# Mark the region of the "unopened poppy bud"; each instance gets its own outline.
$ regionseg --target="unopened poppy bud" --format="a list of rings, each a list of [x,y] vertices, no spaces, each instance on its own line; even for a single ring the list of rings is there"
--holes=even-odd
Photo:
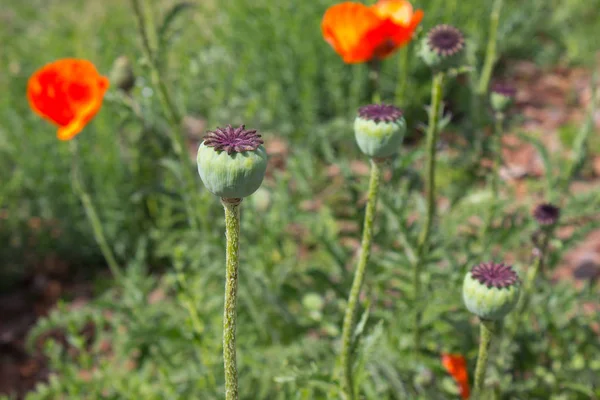
[[[120,56],[114,61],[110,75],[110,80],[112,84],[121,90],[127,93],[134,87],[135,83],[135,75],[130,61],[127,56]]]
[[[495,84],[492,88],[490,95],[490,102],[493,110],[497,112],[504,112],[513,104],[516,91],[514,87],[508,84]]]
[[[355,138],[359,147],[363,153],[373,158],[386,158],[398,152],[406,130],[406,123],[403,117],[403,112],[398,108],[392,105],[380,104],[372,104],[360,108],[354,123]]]
[[[208,132],[198,149],[197,158],[198,171],[202,181],[210,192],[222,198],[239,199],[249,196],[259,188],[264,178],[267,165],[267,155],[261,137],[256,130],[246,130],[244,124],[237,128],[230,125]]]
[[[483,320],[498,320],[504,318],[515,306],[519,297],[521,284],[518,276],[511,266],[501,263],[488,262],[477,265],[471,271],[467,273],[463,283],[463,300],[468,310],[476,315]]]
[[[444,71],[456,67],[460,66],[463,56],[465,45],[464,36],[460,30],[452,26],[443,24],[436,26],[429,31],[427,35],[422,41],[419,55],[427,65],[436,70]]]

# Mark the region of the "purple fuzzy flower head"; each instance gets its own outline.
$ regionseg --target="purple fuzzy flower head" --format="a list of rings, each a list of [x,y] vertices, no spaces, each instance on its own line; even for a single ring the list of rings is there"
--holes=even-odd
[[[490,92],[498,94],[511,99],[515,97],[516,93],[516,89],[512,84],[508,83],[502,83],[498,82],[493,85]]]
[[[402,118],[403,114],[402,110],[397,107],[392,105],[382,104],[371,104],[359,108],[358,112],[358,116],[366,120],[373,121],[377,123],[382,122],[394,122]]]
[[[458,29],[450,25],[443,24],[434,27],[428,32],[427,39],[427,43],[431,50],[432,50],[439,55],[444,57],[448,57],[458,53],[464,48],[465,41],[462,32]]]
[[[474,267],[471,271],[471,277],[489,288],[495,287],[499,289],[503,288],[507,288],[519,282],[518,276],[511,266],[501,263],[488,262],[486,263],[482,263]]]
[[[218,128],[213,131],[209,131],[204,138],[204,145],[208,147],[213,147],[215,151],[225,151],[229,154],[255,150],[265,142],[261,139],[261,135],[257,133],[257,130],[246,130],[244,125],[240,125],[238,128],[234,128],[230,125],[228,125],[224,128]]]

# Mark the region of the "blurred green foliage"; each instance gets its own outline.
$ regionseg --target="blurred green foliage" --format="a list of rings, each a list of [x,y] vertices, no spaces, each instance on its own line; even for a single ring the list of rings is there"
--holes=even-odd
[[[127,1],[1,1],[0,93],[0,227],[1,289],[6,289],[49,251],[79,265],[97,265],[101,258],[81,205],[70,189],[68,144],[56,141],[53,128],[30,111],[24,94],[28,76],[38,67],[54,59],[70,56],[90,58],[105,75],[118,55],[128,55],[138,78],[130,100],[112,87],[101,112],[78,138],[82,156],[81,171],[117,256],[127,268],[124,284],[102,291],[94,301],[78,310],[64,304],[37,325],[29,340],[34,347],[43,333],[60,326],[63,336],[43,342],[54,374],[27,399],[85,398],[90,399],[222,399],[221,323],[224,264],[222,206],[197,183],[199,230],[188,229],[183,205],[183,167],[169,150],[169,128],[149,81],[148,64],[141,54],[134,19]],[[208,128],[232,122],[259,128],[267,141],[279,138],[287,142],[282,168],[272,168],[264,189],[243,203],[238,337],[241,394],[246,399],[322,399],[338,397],[334,374],[339,330],[352,275],[353,243],[360,234],[366,178],[356,173],[352,163],[361,159],[352,138],[351,119],[357,107],[367,101],[366,65],[345,66],[320,36],[320,18],[332,1],[301,2],[262,0],[197,1],[175,13],[176,1],[150,1],[158,33],[152,40],[161,49],[160,65],[180,111],[206,119]],[[368,310],[363,310],[356,376],[365,399],[456,399],[458,391],[439,363],[440,350],[465,354],[472,372],[476,354],[476,329],[461,301],[460,286],[466,269],[480,260],[511,254],[521,272],[527,269],[535,223],[528,217],[532,202],[515,206],[509,187],[506,198],[492,199],[479,174],[463,164],[463,153],[475,151],[468,146],[457,152],[440,152],[440,195],[449,200],[435,231],[424,279],[426,292],[424,321],[426,356],[415,360],[411,347],[410,248],[414,247],[424,211],[419,148],[408,148],[390,164],[391,178],[383,185],[375,238],[376,245],[367,276]],[[593,290],[576,290],[570,283],[540,284],[533,297],[529,322],[510,343],[500,340],[491,351],[507,355],[490,367],[489,386],[502,389],[502,399],[587,399],[600,397],[598,353],[600,349],[592,324],[599,316],[585,311],[582,304],[598,302]],[[600,1],[508,0],[501,17],[499,50],[503,58],[527,58],[545,66],[560,62],[587,64],[593,61]],[[544,196],[564,199],[563,221],[583,221],[571,239],[554,243],[549,269],[557,265],[563,255],[599,223],[590,218],[600,207],[599,191],[562,195],[561,176],[570,161],[541,150],[549,177],[534,187]],[[480,67],[486,41],[491,1],[426,0],[415,4],[425,11],[423,30],[441,22],[454,24],[465,30],[474,66]],[[426,117],[424,106],[429,100],[430,72],[414,57],[413,45],[383,63],[383,99],[393,98],[402,52],[408,51],[408,83],[402,97],[413,135]],[[466,132],[475,116],[470,114],[468,84],[449,87],[446,99],[455,116],[451,129]],[[499,201],[504,213],[502,222],[481,239],[472,217],[485,214],[491,201]],[[39,217],[48,223],[31,238],[30,218]],[[578,129],[562,134],[566,143],[575,143]]]

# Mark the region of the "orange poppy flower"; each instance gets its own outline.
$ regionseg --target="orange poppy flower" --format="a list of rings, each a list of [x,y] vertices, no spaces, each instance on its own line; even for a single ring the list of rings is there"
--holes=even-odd
[[[411,40],[414,32],[420,23],[424,15],[422,10],[414,11],[410,2],[406,0],[379,0],[376,4],[371,7],[380,18],[386,20],[385,28],[387,39],[386,44],[380,48],[377,55],[382,58],[390,54],[396,49],[405,45]]]
[[[373,10],[361,3],[348,2],[344,2],[328,8],[324,15],[321,26],[324,38],[343,59],[347,63],[358,63],[367,61],[373,58],[376,47],[380,45],[384,40],[382,21]]]
[[[27,94],[30,105],[34,112],[58,126],[57,137],[61,140],[70,140],[81,131],[90,120],[94,117],[101,107],[104,94],[109,85],[109,80],[105,77],[100,75],[93,64],[87,60],[75,59],[61,59],[46,65],[35,72],[28,81]]]
[[[347,63],[356,63],[365,62],[375,58],[383,58],[389,55],[396,49],[406,44],[412,37],[414,31],[423,17],[423,12],[419,10],[415,13],[407,0],[381,0],[376,4],[370,7],[361,3],[349,2],[340,3],[331,7],[326,11],[321,24],[322,33],[325,39],[342,58]]]
[[[470,390],[468,377],[468,373],[465,359],[462,355],[458,354],[451,354],[443,353],[441,357],[443,365],[450,375],[452,376],[459,386],[461,398],[464,399],[469,399],[470,394]]]

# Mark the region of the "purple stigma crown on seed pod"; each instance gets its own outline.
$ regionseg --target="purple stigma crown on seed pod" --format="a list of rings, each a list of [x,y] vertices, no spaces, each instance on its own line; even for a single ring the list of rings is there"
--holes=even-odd
[[[540,225],[552,225],[557,222],[557,221],[560,216],[560,208],[549,203],[544,203],[536,206],[533,212],[533,216]]]
[[[496,93],[506,97],[513,98],[515,97],[516,93],[516,88],[512,85],[509,83],[502,83],[498,82],[493,85],[491,89],[492,93]]]
[[[208,147],[213,147],[215,151],[225,151],[229,154],[255,150],[265,142],[261,139],[261,135],[257,133],[257,130],[246,130],[245,125],[241,125],[237,128],[232,128],[232,125],[228,125],[224,128],[217,128],[213,131],[209,131],[204,138],[204,145]]]
[[[403,115],[402,110],[397,107],[392,105],[382,104],[371,104],[359,108],[358,113],[358,117],[368,120],[373,121],[377,123],[382,122],[393,122],[399,120]]]
[[[507,288],[517,283],[519,280],[518,276],[511,266],[501,263],[488,262],[486,263],[482,263],[474,267],[471,271],[471,277],[489,288],[495,287],[500,289],[503,288]]]
[[[442,24],[435,27],[430,30],[427,36],[427,43],[430,48],[439,55],[446,57],[456,54],[463,49],[465,41],[462,32],[458,29],[452,26],[446,24]]]

